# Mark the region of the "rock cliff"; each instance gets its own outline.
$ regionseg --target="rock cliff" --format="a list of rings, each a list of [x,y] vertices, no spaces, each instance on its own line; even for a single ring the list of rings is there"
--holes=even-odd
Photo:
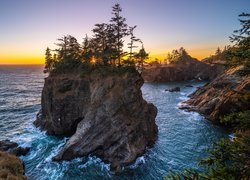
[[[162,65],[149,67],[146,67],[142,75],[145,81],[152,82],[163,82],[180,81],[195,80],[193,79],[202,80],[211,80],[215,78],[218,74],[222,73],[225,69],[223,65],[209,64],[199,61],[189,56],[183,58],[176,62],[166,65]]]
[[[47,133],[55,135],[66,135],[73,134],[61,151],[53,160],[70,160],[74,158],[91,154],[99,156],[106,162],[110,163],[115,172],[120,172],[122,167],[134,162],[137,157],[143,154],[147,146],[152,146],[157,138],[158,129],[155,123],[155,118],[157,113],[157,109],[154,105],[143,100],[140,88],[143,84],[143,80],[137,72],[131,72],[104,74],[96,72],[84,76],[76,75],[58,75],[50,76],[45,79],[45,83],[42,94],[42,108],[34,124],[47,131]]]
[[[185,102],[182,108],[196,111],[204,115],[207,119],[212,121],[215,123],[220,123],[220,118],[228,114],[233,112],[237,112],[246,110],[250,110],[250,76],[240,77],[242,76],[237,75],[237,71],[238,71],[240,67],[231,69],[225,73],[219,76],[210,83],[200,88],[190,96],[192,98]]]

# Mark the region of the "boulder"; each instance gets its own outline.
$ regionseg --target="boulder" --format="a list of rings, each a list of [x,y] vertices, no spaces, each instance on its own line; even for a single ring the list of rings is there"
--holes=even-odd
[[[148,103],[144,100],[140,89],[143,84],[143,80],[138,72],[126,72],[108,73],[93,72],[87,75],[81,76],[80,74],[70,75],[71,74],[49,76],[45,80],[45,84],[42,93],[42,108],[34,124],[49,134],[56,135],[72,135],[66,144],[56,157],[52,158],[57,161],[64,160],[70,160],[77,157],[86,156],[90,154],[100,157],[106,162],[111,164],[111,168],[117,173],[121,171],[122,167],[133,163],[137,157],[142,155],[147,147],[152,146],[156,140],[158,129],[155,120],[157,113],[157,109],[153,104]]]
[[[174,87],[176,88],[167,89],[164,91],[173,92],[179,92],[180,91],[180,87]]]

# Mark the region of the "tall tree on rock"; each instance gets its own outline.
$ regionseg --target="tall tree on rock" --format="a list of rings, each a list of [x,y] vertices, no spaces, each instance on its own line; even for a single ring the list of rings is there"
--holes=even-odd
[[[141,42],[142,43],[142,47],[141,48],[137,54],[134,56],[136,57],[138,61],[137,66],[138,71],[139,71],[141,74],[144,68],[144,62],[147,58],[148,59],[149,54],[145,51],[143,43]]]
[[[128,25],[124,22],[126,22],[126,19],[119,14],[122,12],[122,9],[119,4],[115,4],[112,8],[112,15],[113,13],[114,17],[112,17],[110,21],[113,27],[114,31],[114,37],[116,40],[116,48],[118,56],[117,58],[118,60],[118,66],[120,66],[121,62],[121,58],[123,55],[122,53],[123,41],[124,43],[123,38],[128,35]]]
[[[50,73],[52,71],[53,65],[53,60],[51,52],[49,48],[47,47],[45,54],[45,66],[44,73]]]
[[[135,54],[133,51],[133,49],[138,47],[139,46],[135,46],[134,43],[140,41],[140,39],[136,38],[134,35],[134,29],[137,27],[135,26],[131,27],[129,27],[130,42],[128,43],[129,53],[129,60],[132,61],[133,61],[133,57]]]

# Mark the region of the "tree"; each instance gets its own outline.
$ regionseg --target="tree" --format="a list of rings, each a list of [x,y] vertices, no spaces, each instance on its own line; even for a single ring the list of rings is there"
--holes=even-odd
[[[222,53],[220,48],[218,47],[216,50],[215,55],[219,56],[220,54],[221,56],[221,52]]]
[[[82,52],[80,44],[78,43],[76,38],[70,35],[66,35],[68,36],[63,36],[63,37],[58,39],[59,43],[56,43],[56,44],[59,48],[58,47],[55,51],[57,52],[57,61],[55,65],[56,69],[62,72],[66,71],[67,70],[72,70],[76,68],[81,65],[82,59]]]
[[[135,55],[138,60],[136,61],[138,61],[137,66],[137,70],[141,73],[143,70],[144,66],[144,62],[147,58],[148,59],[149,54],[147,53],[146,52],[144,48],[143,43],[142,46],[138,53]]]
[[[130,42],[128,43],[129,53],[129,61],[133,61],[133,58],[135,54],[133,51],[133,48],[137,48],[139,46],[135,46],[134,43],[140,41],[140,39],[136,38],[134,35],[134,29],[137,27],[135,26],[131,27],[129,27]]]
[[[243,74],[249,74],[250,72],[250,14],[246,13],[243,13],[238,16],[244,19],[239,19],[239,20],[241,24],[242,28],[238,30],[236,30],[233,32],[235,33],[230,36],[230,41],[236,44],[228,50],[227,55],[229,58],[229,65],[233,66],[238,65],[244,65],[244,70]]]
[[[113,13],[114,17],[112,17],[110,21],[112,25],[114,32],[113,32],[114,34],[116,50],[118,55],[118,66],[120,66],[121,62],[121,58],[123,55],[122,53],[123,41],[124,43],[123,38],[128,35],[128,31],[127,26],[129,26],[125,23],[126,19],[119,14],[123,11],[122,10],[119,4],[115,4],[112,8],[112,15]]]
[[[86,35],[83,42],[83,46],[82,50],[83,48],[82,55],[83,59],[85,63],[89,64],[93,55],[93,53],[91,49],[91,45],[88,37],[87,34]]]
[[[179,56],[183,58],[183,57],[187,57],[188,55],[187,51],[182,47],[181,47],[178,52]]]
[[[47,47],[45,54],[45,68],[44,73],[50,73],[52,71],[53,67],[53,61],[51,52],[49,48]]]

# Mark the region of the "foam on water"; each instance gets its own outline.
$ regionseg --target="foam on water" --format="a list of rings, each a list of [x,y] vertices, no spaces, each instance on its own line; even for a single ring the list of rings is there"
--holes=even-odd
[[[125,168],[122,174],[119,176],[114,175],[110,170],[110,165],[103,162],[100,158],[92,156],[77,158],[71,161],[53,162],[52,159],[60,150],[69,138],[49,136],[34,126],[33,123],[40,108],[41,94],[45,76],[42,72],[43,68],[38,66],[31,66],[5,67],[0,66],[0,139],[9,139],[17,142],[21,145],[27,147],[32,147],[27,156],[22,157],[26,167],[26,174],[29,179],[47,180],[64,179],[128,179],[163,179],[170,171],[181,171],[186,168],[199,168],[198,164],[196,160],[200,157],[206,156],[206,149],[211,147],[212,143],[223,137],[228,137],[228,133],[224,130],[210,123],[197,113],[193,112],[187,112],[179,109],[181,102],[187,100],[187,96],[200,86],[205,82],[189,82],[193,87],[185,87],[185,83],[145,83],[142,88],[143,96],[146,100],[156,105],[158,109],[158,113],[156,121],[159,129],[158,138],[153,148],[148,148],[143,156],[137,158],[135,163]],[[178,86],[181,88],[181,92],[174,93],[166,92],[165,89],[170,89]]]

